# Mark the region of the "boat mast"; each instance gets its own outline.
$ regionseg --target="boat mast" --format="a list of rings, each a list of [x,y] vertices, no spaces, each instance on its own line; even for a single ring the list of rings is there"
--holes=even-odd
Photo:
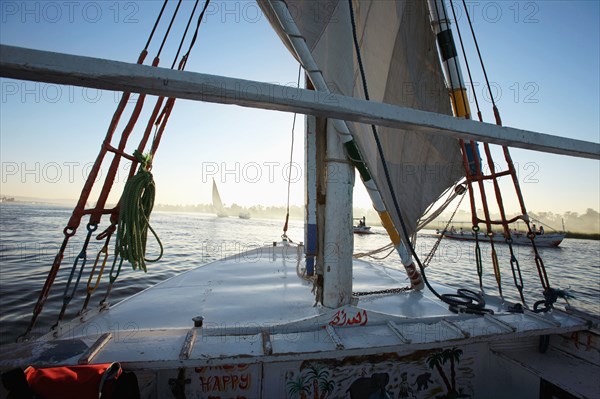
[[[354,169],[346,158],[343,146],[332,122],[325,119],[306,115],[305,156],[305,237],[306,275],[311,276],[317,275],[317,286],[323,288],[316,293],[317,301],[330,308],[337,308],[351,302],[352,294],[352,269],[353,247],[352,214],[352,195],[354,183]],[[307,81],[308,88],[313,89],[311,82]]]
[[[323,305],[330,308],[336,308],[350,303],[352,295],[353,228],[353,214],[352,203],[354,180],[354,167],[347,160],[343,144],[333,120],[328,120],[326,127],[325,186],[325,219],[323,249]]]
[[[317,144],[316,131],[317,118],[311,115],[307,115],[305,127],[305,149],[304,153],[305,157],[304,161],[305,181],[304,179],[305,189],[305,226],[304,230],[305,256],[306,276],[314,276],[315,272],[315,259],[317,256],[318,241],[317,220],[317,157],[316,148]]]

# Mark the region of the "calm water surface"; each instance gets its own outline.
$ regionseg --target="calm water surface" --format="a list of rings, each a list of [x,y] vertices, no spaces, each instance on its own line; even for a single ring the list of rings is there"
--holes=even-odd
[[[12,203],[1,203],[0,208],[0,344],[14,341],[27,327],[35,304],[54,258],[63,239],[62,231],[72,212],[72,208]],[[126,264],[111,294],[110,302],[115,303],[141,290],[191,268],[231,255],[280,240],[284,220],[221,218],[211,215],[192,213],[168,213],[154,212],[151,222],[166,249],[160,262],[148,264],[148,274],[138,270],[134,271]],[[557,248],[539,248],[548,273],[551,286],[568,290],[576,297],[570,303],[600,315],[600,241],[567,239]],[[428,279],[458,287],[478,289],[479,284],[475,266],[473,243],[443,240],[426,270]],[[86,230],[83,224],[68,246],[62,266],[46,304],[34,330],[34,335],[42,335],[55,323],[61,307],[65,284],[73,264],[80,251]],[[541,290],[532,251],[528,246],[514,246],[522,271],[528,305],[541,298]],[[103,242],[94,239],[87,251],[88,261],[75,297],[70,304],[64,320],[70,319],[81,309],[91,268]],[[518,301],[518,295],[513,283],[507,246],[498,245],[504,297]],[[365,252],[387,245],[389,241],[382,228],[372,227],[377,234],[354,237],[355,252]],[[486,293],[497,294],[497,286],[492,270],[489,245],[483,244],[482,249],[484,260],[484,288]],[[424,260],[437,239],[433,233],[425,231],[419,237],[416,248],[418,255]],[[296,242],[303,241],[303,222],[292,221],[287,235]],[[106,293],[107,277],[106,273],[99,288],[90,301],[90,307],[96,305]],[[370,259],[375,263],[394,268],[402,268],[396,254],[382,260]],[[153,258],[157,252],[157,245],[150,239],[147,257]],[[107,226],[100,225],[98,232]]]

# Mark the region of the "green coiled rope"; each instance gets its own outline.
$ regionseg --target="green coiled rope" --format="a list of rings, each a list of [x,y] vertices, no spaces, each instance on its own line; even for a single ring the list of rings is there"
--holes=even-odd
[[[140,268],[147,272],[146,262],[156,262],[163,256],[163,246],[155,231],[150,227],[149,218],[154,205],[155,191],[155,184],[152,175],[148,169],[152,159],[150,155],[144,155],[135,149],[134,155],[139,162],[140,166],[135,176],[128,180],[124,188],[120,203],[120,213],[115,248],[115,258],[120,257],[130,262],[134,270]],[[151,231],[160,247],[160,255],[155,259],[146,259],[146,251],[148,229]]]

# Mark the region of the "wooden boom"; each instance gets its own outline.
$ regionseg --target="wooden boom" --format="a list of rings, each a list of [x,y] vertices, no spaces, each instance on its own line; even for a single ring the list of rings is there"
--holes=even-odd
[[[11,78],[111,90],[141,93],[199,101],[239,105],[249,107],[316,115],[330,118],[411,130],[425,133],[442,134],[459,139],[474,140],[512,147],[592,159],[600,159],[600,144],[457,118],[449,116],[334,94],[248,80],[154,67],[124,62],[23,48],[0,44],[0,76]]]

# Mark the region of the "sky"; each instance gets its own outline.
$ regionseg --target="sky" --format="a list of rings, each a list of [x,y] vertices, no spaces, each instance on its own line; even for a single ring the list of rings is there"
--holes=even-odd
[[[467,1],[487,70],[504,125],[593,142],[600,142],[600,1]],[[293,114],[178,100],[154,162],[153,172],[157,187],[157,204],[210,204],[212,177],[217,181],[224,204],[280,206],[286,203]],[[20,197],[76,199],[101,145],[119,98],[119,93],[2,78],[0,82],[0,131],[1,195]],[[163,1],[0,1],[0,43],[5,44],[116,60],[134,62],[145,43]],[[295,86],[299,66],[280,41],[254,2],[214,1],[209,8],[186,70]],[[528,209],[538,212],[584,212],[589,208],[600,210],[600,163],[596,161],[515,149],[511,150]],[[303,205],[303,116],[297,117],[292,170],[291,204]],[[474,74],[474,86],[487,122],[492,122],[490,103],[480,71]],[[354,206],[368,208],[371,202],[357,178]],[[161,57],[161,65],[169,68],[178,42],[168,42]],[[456,21],[466,35],[466,16],[460,11]],[[182,18],[175,24],[173,38],[179,35],[185,23]],[[517,210],[516,199],[506,198],[508,211]],[[127,169],[121,167],[116,181],[122,186]],[[184,0],[181,11],[191,9],[193,2]],[[120,193],[118,185],[110,196],[114,200]],[[467,42],[467,53],[474,55],[473,45]],[[140,119],[140,129],[144,126],[148,111]],[[472,68],[478,60],[472,57]]]

